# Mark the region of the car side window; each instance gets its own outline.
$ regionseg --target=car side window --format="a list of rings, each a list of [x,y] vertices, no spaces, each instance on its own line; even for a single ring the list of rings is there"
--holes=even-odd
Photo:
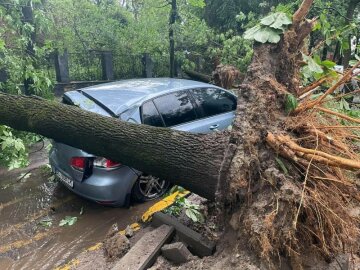
[[[143,124],[149,125],[157,127],[163,127],[164,125],[160,115],[157,110],[153,102],[152,101],[148,101],[142,105],[142,120]]]
[[[236,97],[227,92],[220,89],[212,88],[198,88],[196,89],[192,89],[190,90],[200,110],[202,111],[203,117],[209,117],[215,115],[224,113],[236,110],[237,101]]]
[[[196,114],[189,96],[187,91],[180,91],[178,92],[162,96],[155,99],[154,98],[154,102],[166,125],[168,127],[177,125],[197,119],[196,118]]]

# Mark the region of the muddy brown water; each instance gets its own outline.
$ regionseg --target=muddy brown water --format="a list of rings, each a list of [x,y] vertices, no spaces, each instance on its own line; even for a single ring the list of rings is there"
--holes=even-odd
[[[0,270],[15,269],[53,269],[69,261],[85,249],[103,240],[106,233],[112,224],[117,222],[120,229],[138,220],[143,213],[152,203],[148,203],[135,205],[128,209],[104,207],[89,201],[85,200],[74,194],[58,182],[49,180],[50,174],[41,165],[47,163],[47,154],[42,152],[32,156],[32,165],[28,168],[9,172],[0,168]],[[75,225],[60,227],[59,222],[66,216],[75,216],[79,218]],[[33,168],[30,177],[18,181],[17,176]],[[49,227],[41,225],[42,220],[50,220],[53,224]],[[83,208],[83,215],[79,214]]]

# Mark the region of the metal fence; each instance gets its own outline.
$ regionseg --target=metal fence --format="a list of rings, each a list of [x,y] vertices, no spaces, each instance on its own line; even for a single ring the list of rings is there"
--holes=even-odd
[[[71,52],[67,53],[66,50],[62,55],[58,54],[54,57],[55,61],[56,73],[58,82],[81,81],[91,81],[114,80],[147,77],[168,77],[170,68],[169,59],[169,55],[165,54],[132,54],[116,53],[108,51],[97,51],[93,50],[82,52]],[[188,56],[189,60],[196,63],[196,71],[208,73],[209,61],[196,54],[196,56],[189,54]],[[178,72],[181,63],[176,63]],[[54,77],[54,72],[50,77]],[[51,63],[52,67],[55,64]]]
[[[101,54],[96,51],[87,51],[89,52],[77,53],[68,53],[68,57],[69,77],[71,81],[94,81],[102,79],[101,58]]]
[[[144,65],[142,62],[142,55],[134,55],[130,54],[126,55],[122,54],[113,54],[113,61],[114,79],[121,79],[138,78],[143,77],[143,73]]]
[[[167,55],[153,54],[155,55],[151,55],[151,57],[153,64],[153,76],[156,77],[167,77],[169,76],[170,68],[169,56]]]

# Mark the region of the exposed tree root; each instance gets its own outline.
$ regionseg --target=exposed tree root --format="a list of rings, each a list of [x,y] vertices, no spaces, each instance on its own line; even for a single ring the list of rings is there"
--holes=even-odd
[[[320,163],[328,166],[332,166],[351,170],[355,170],[360,169],[360,160],[357,161],[343,158],[338,156],[334,156],[318,150],[315,150],[302,147],[297,144],[288,136],[280,135],[282,134],[275,135],[271,133],[268,133],[266,140],[272,148],[286,157],[293,160],[297,162],[299,157],[308,160],[308,161],[313,160]]]
[[[347,115],[336,112],[333,111],[322,107],[314,107],[318,110],[326,113],[331,114],[346,120],[353,122],[358,123],[360,124],[360,119],[356,119],[348,116]]]
[[[294,16],[292,26],[277,46],[269,45],[258,45],[254,51],[254,57],[245,80],[239,90],[238,113],[230,140],[235,146],[232,155],[233,163],[229,170],[230,188],[224,190],[227,197],[236,198],[241,202],[240,210],[233,214],[230,223],[234,229],[239,230],[239,237],[246,238],[250,246],[269,268],[279,269],[283,259],[295,269],[302,269],[306,260],[319,259],[321,254],[325,260],[330,260],[339,254],[352,252],[360,254],[359,237],[360,220],[349,211],[354,207],[360,208],[359,193],[360,185],[359,181],[360,159],[357,146],[353,144],[359,136],[357,132],[360,126],[345,126],[339,121],[344,120],[357,124],[359,120],[318,106],[327,102],[326,98],[353,76],[353,69],[349,70],[320,97],[314,100],[304,99],[292,115],[284,115],[284,104],[278,100],[284,100],[287,92],[297,96],[310,91],[325,82],[325,78],[299,92],[299,73],[303,38],[309,33],[314,20],[303,20],[313,1],[305,0]]]

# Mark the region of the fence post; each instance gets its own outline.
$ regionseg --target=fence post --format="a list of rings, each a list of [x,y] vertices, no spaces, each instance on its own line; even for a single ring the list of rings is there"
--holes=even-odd
[[[102,79],[105,80],[114,80],[113,63],[113,57],[112,52],[108,51],[103,51],[101,54],[102,73]]]
[[[197,72],[201,72],[202,62],[202,57],[199,55],[198,55],[195,60],[196,70]]]
[[[0,68],[0,83],[6,82],[9,78],[8,73],[5,67],[1,67],[3,68]],[[2,53],[0,53],[0,58],[4,58],[4,54]]]
[[[143,77],[146,78],[152,78],[153,76],[153,62],[149,53],[144,53],[142,57],[143,69]]]
[[[57,82],[66,83],[70,82],[69,72],[68,59],[68,53],[66,49],[65,49],[63,54],[60,54],[57,50],[55,53],[55,64],[56,76],[56,80]]]

